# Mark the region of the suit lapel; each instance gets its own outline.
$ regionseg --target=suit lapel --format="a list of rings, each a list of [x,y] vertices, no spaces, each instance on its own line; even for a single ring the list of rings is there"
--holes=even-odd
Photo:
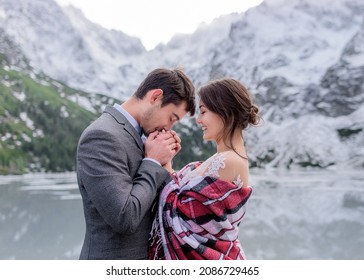
[[[144,151],[144,145],[142,141],[140,136],[135,129],[126,118],[126,117],[115,108],[109,105],[108,104],[105,108],[104,113],[107,113],[111,115],[119,124],[123,126],[123,130],[124,128],[135,140],[137,144],[142,151]]]

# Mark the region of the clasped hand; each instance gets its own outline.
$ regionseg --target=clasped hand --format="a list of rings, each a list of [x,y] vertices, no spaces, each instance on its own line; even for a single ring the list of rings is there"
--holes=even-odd
[[[180,146],[181,140],[174,130],[168,131],[163,130],[161,131],[157,131],[150,133],[144,144],[145,150],[145,156],[153,159],[159,162],[162,166],[169,165],[172,159],[181,149],[181,144]]]

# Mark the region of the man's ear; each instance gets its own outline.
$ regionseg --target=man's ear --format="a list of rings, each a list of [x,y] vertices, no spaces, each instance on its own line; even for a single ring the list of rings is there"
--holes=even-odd
[[[163,90],[161,89],[152,89],[154,90],[150,90],[147,94],[149,101],[151,104],[155,104],[155,102],[162,101],[163,95]]]

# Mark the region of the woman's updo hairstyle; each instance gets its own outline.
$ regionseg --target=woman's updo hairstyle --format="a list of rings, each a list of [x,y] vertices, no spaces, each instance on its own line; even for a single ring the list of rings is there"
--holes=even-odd
[[[261,118],[258,116],[259,108],[255,105],[249,92],[243,84],[236,80],[231,78],[222,78],[224,79],[214,80],[201,87],[198,92],[199,97],[208,109],[221,116],[225,124],[234,123],[238,128],[244,129],[248,127],[248,125],[257,125]]]
[[[243,130],[247,128],[251,125],[257,125],[260,121],[258,105],[253,104],[252,98],[249,92],[242,83],[232,78],[224,78],[222,79],[214,80],[199,88],[198,93],[200,99],[209,110],[220,116],[224,124],[224,130],[221,136],[226,145],[232,148],[240,157],[248,159],[244,155],[240,155],[232,144],[233,143],[234,131],[237,129]]]
[[[214,80],[199,88],[198,93],[201,100],[208,109],[221,117],[225,126],[224,139],[228,138],[232,139],[234,130],[237,128],[243,130],[249,127],[249,125],[257,125],[260,121],[258,105],[253,104],[252,98],[249,92],[243,84],[236,80],[231,78],[224,78],[222,79]]]

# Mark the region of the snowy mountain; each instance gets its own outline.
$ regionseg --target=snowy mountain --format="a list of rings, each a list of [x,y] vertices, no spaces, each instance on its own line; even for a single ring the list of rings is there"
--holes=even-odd
[[[112,97],[99,94],[90,94],[82,91],[73,89],[62,83],[34,70],[18,45],[13,42],[0,27],[0,175],[7,174],[20,174],[28,172],[45,171],[58,172],[75,170],[74,157],[79,136],[85,127],[103,111],[105,104],[112,104],[116,102]]]
[[[125,79],[122,70],[118,69],[119,66],[128,63],[134,56],[146,51],[139,39],[130,37],[119,31],[108,30],[87,20],[80,11],[72,7],[62,8],[52,0],[0,0],[0,25],[15,42],[21,46],[25,55],[30,58],[31,64],[34,68],[45,72],[51,76],[70,85],[93,93],[97,92],[110,94],[122,91],[125,86],[123,82]]]
[[[131,95],[142,78],[153,68],[163,66],[172,67],[177,65],[182,66],[198,86],[212,78],[230,76],[241,80],[252,92],[261,110],[264,121],[262,127],[249,129],[245,134],[251,165],[259,167],[327,167],[334,168],[351,167],[364,168],[364,3],[360,0],[266,0],[259,6],[241,14],[233,14],[219,18],[209,25],[203,25],[192,35],[176,35],[168,44],[159,46],[147,53],[138,39],[129,37],[121,32],[107,30],[89,21],[77,10],[71,7],[61,8],[51,0],[0,0],[0,23],[6,32],[21,48],[34,67],[61,81],[90,92],[100,92],[122,99]]]
[[[251,132],[253,137],[250,145],[251,159],[258,162],[265,162],[264,166],[323,166],[352,164],[363,167],[363,135],[364,113],[363,109],[364,91],[364,53],[362,41],[363,33],[363,3],[358,1],[267,1],[258,7],[247,12],[244,18],[232,25],[229,38],[220,44],[220,49],[216,51],[214,63],[220,66],[221,75],[236,76],[247,84],[255,94],[258,103],[262,105],[263,116],[266,122],[264,126]]]

